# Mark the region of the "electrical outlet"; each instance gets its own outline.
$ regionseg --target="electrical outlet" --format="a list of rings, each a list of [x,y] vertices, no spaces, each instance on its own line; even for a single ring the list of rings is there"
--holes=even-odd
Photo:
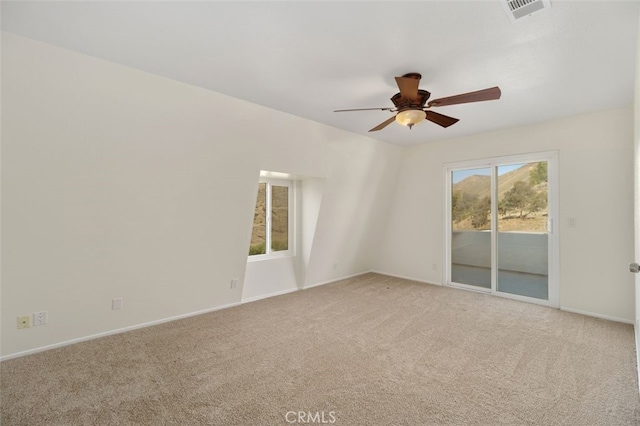
[[[20,329],[30,328],[31,326],[31,317],[32,316],[28,315],[26,316],[22,316],[17,318],[17,328]]]
[[[112,301],[112,310],[118,310],[122,309],[123,305],[123,298],[114,298]]]
[[[33,314],[33,326],[39,326],[47,324],[48,320],[47,319],[47,311],[41,311]]]
[[[238,284],[238,280],[237,278],[233,278],[231,281],[230,286],[231,289],[233,289],[237,288]]]

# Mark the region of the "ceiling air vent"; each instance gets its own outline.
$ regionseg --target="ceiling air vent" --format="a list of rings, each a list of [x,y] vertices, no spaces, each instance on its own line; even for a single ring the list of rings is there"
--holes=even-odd
[[[541,10],[551,8],[551,0],[500,0],[501,4],[507,15],[512,22],[524,17],[529,16],[540,11]]]

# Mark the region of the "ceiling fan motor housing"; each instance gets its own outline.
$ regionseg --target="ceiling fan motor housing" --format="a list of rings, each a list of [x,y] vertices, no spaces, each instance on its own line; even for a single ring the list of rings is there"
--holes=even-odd
[[[430,92],[420,89],[418,92],[418,96],[417,100],[409,99],[402,97],[401,93],[396,93],[391,99],[391,100],[398,110],[401,111],[411,109],[423,109],[426,103],[430,96]]]

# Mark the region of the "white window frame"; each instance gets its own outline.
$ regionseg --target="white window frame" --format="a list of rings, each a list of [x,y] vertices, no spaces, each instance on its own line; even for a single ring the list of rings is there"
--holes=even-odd
[[[296,197],[294,180],[288,179],[277,179],[261,177],[258,184],[266,183],[266,189],[265,194],[266,196],[265,209],[266,207],[265,254],[248,255],[248,261],[257,261],[277,258],[290,257],[295,255],[295,213],[295,197]],[[288,250],[275,251],[271,251],[271,216],[272,212],[271,203],[272,186],[288,187]]]

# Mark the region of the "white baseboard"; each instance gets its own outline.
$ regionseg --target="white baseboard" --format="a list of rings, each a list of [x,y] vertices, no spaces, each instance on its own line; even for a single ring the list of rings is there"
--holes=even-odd
[[[425,280],[411,277],[393,274],[373,270],[370,272],[375,273],[381,275],[407,280],[414,281],[426,284],[441,286],[442,286],[442,283],[439,283]]]
[[[363,272],[322,282],[309,285],[302,288],[292,288],[271,293],[252,297],[241,300],[243,304],[252,302],[293,292],[301,290],[304,290],[320,286],[329,284],[351,278],[359,276],[371,272],[369,271]]]
[[[243,300],[239,303],[233,303],[184,314],[161,319],[117,329],[65,341],[28,350],[6,355],[0,357],[0,362],[7,360],[37,353],[107,336],[121,333],[190,317],[233,307],[246,303],[290,293],[302,289],[294,288],[284,290],[264,295],[257,296]],[[623,323],[635,325],[636,347],[637,360],[638,364],[639,384],[640,382],[640,321],[636,324],[631,320],[575,309],[561,306],[560,310],[608,320]],[[405,276],[402,276],[373,270],[358,273],[347,276],[305,286],[302,290],[308,289],[337,282],[369,273],[374,273],[396,278],[419,282],[421,283],[440,286],[443,284]]]
[[[224,305],[217,307],[179,315],[143,323],[82,337],[77,338],[35,348],[2,356],[0,356],[0,362],[66,346],[82,342],[138,329],[176,320],[229,308],[243,304],[296,291],[324,285],[365,274],[371,271],[363,272],[307,286],[302,289],[294,288],[254,297],[242,300],[241,302]]]
[[[373,271],[366,271],[362,272],[334,279],[327,281],[312,284],[304,286],[303,288],[304,290],[320,286],[329,284],[348,279],[363,275],[371,272]]]
[[[228,308],[270,297],[281,295],[300,290],[299,288],[294,288],[263,295],[257,296],[243,300],[237,303],[233,303],[221,306],[161,319],[104,332],[43,346],[2,356],[0,356],[0,362],[11,359],[29,355],[82,342],[138,329],[185,318]],[[324,282],[314,284],[303,288],[306,289],[339,281],[368,273],[369,271],[359,273]]]
[[[562,306],[560,306],[560,310],[573,313],[599,318],[616,322],[624,323],[633,325],[634,321],[632,320],[620,318],[592,312],[575,309]]]
[[[170,317],[117,329],[82,337],[40,347],[7,355],[0,357],[0,362],[11,359],[33,354],[70,345],[107,336],[121,333],[164,323],[203,314],[229,308],[239,305],[241,303],[234,303],[216,307]]]
[[[278,291],[271,293],[256,296],[244,299],[242,299],[241,304],[248,303],[268,298],[282,295],[294,292],[300,290],[300,289],[296,287],[297,288],[292,288]]]
[[[559,309],[565,311],[612,321],[634,325],[634,321],[632,320],[585,311],[561,306]],[[443,284],[405,276],[372,270],[370,272],[382,275],[424,283],[426,284],[442,286]],[[638,358],[639,379],[640,377],[640,320],[635,328],[636,328],[636,342]]]

